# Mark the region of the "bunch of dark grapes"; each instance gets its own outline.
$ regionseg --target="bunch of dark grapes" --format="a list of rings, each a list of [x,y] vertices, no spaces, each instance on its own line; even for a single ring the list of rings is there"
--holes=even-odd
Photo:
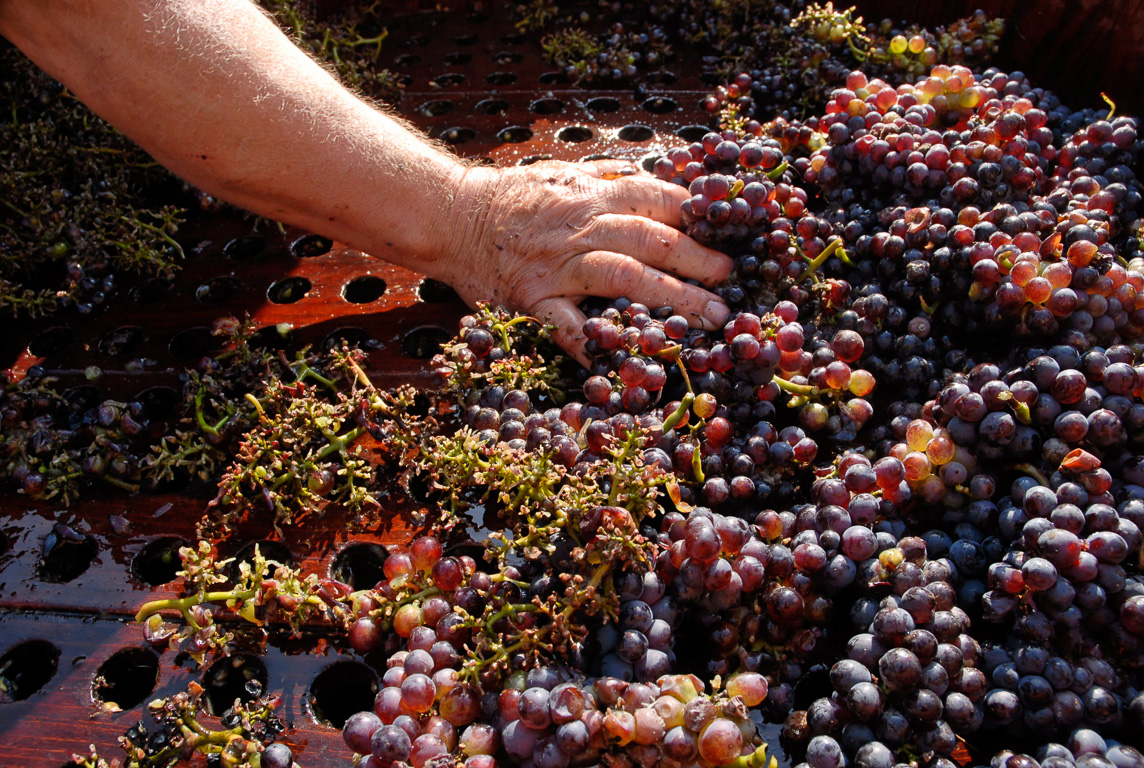
[[[163,409],[160,403],[149,408],[139,399],[127,402],[108,400],[97,402],[81,396],[82,390],[62,394],[53,387],[54,380],[33,371],[9,391],[0,390],[0,424],[3,428],[3,439],[0,443],[0,475],[17,491],[35,499],[57,498],[65,504],[73,500],[83,487],[102,482],[130,491],[138,490],[144,464],[152,443],[152,418]]]
[[[598,761],[619,754],[642,766],[658,765],[663,758],[715,767],[755,753],[760,744],[746,707],[756,706],[768,695],[766,678],[751,672],[729,679],[724,692],[706,695],[698,677],[669,675],[671,635],[677,620],[663,583],[652,572],[625,580],[617,625],[606,625],[612,636],[598,638],[605,654],[601,661],[603,676],[589,682],[564,665],[534,663],[511,639],[534,628],[532,591],[521,591],[518,571],[510,567],[493,575],[477,570],[471,558],[444,555],[438,539],[421,536],[405,551],[392,553],[384,564],[386,579],[374,589],[375,596],[359,599],[349,633],[350,644],[363,655],[379,647],[388,628],[402,641],[400,649],[390,653],[373,710],[352,715],[342,729],[347,745],[371,766],[387,766],[400,761],[415,766],[446,764],[433,761],[461,759],[467,768],[494,766],[500,749],[516,762],[530,760],[541,768],[561,768],[590,755]]]
[[[343,739],[354,752],[367,756],[361,765],[380,768],[400,762],[415,766],[462,765],[466,768],[491,768],[498,765],[496,755],[505,754],[515,763],[530,762],[538,768],[562,768],[574,764],[622,762],[646,768],[667,763],[705,766],[765,764],[764,752],[747,708],[757,704],[767,692],[763,676],[749,673],[728,680],[725,691],[707,695],[704,684],[692,675],[663,676],[654,684],[631,683],[603,676],[590,682],[568,680],[566,672],[540,667],[521,677],[520,685],[471,701],[474,717],[462,717],[443,699],[440,706],[449,716],[417,714],[425,707],[413,690],[423,672],[406,677],[399,705],[407,714],[395,714],[379,704],[374,711],[352,715],[343,726]],[[456,720],[465,720],[463,731],[453,724]],[[403,659],[408,666],[413,654]],[[482,721],[472,722],[478,712]]]
[[[645,457],[675,471],[680,479],[698,484],[704,504],[744,503],[767,498],[777,489],[784,495],[791,476],[817,458],[819,434],[841,442],[852,441],[873,412],[867,398],[877,384],[868,371],[850,367],[862,355],[863,343],[857,333],[833,333],[829,341],[811,346],[806,327],[798,322],[799,307],[785,300],[762,316],[743,311],[716,335],[690,330],[684,318],[675,314],[656,321],[642,305],[630,304],[610,308],[585,326],[589,351],[597,354],[584,389],[588,409],[618,407],[642,418],[645,409],[663,425],[662,434]],[[581,425],[598,416],[596,411],[579,408]],[[787,413],[795,416],[794,423],[782,424]],[[652,405],[653,397],[665,402],[662,406]]]
[[[791,11],[775,3],[774,12],[790,22],[783,25],[759,23],[764,17],[754,14],[748,23],[735,24],[731,17],[740,10],[732,4],[713,12],[708,8],[705,17],[684,15],[685,35],[693,41],[714,41],[722,56],[711,58],[712,74],[719,74],[726,83],[715,88],[702,102],[707,114],[727,120],[767,122],[777,115],[790,119],[817,112],[827,103],[831,89],[843,85],[857,68],[871,78],[894,79],[922,76],[937,65],[979,67],[991,58],[1005,26],[1003,20],[989,18],[981,11],[932,31],[916,26],[897,28],[889,19],[872,25],[854,15],[854,8],[837,12],[829,2],[824,6],[812,4],[791,20]]]
[[[1144,422],[1144,408],[1138,400],[1142,373],[1129,362],[1134,358],[1127,346],[1093,347],[1083,357],[1073,348],[1060,344],[1003,376],[998,366],[981,363],[965,377],[952,377],[934,401],[930,416],[947,430],[952,441],[986,461],[1007,458],[1019,460],[1044,460],[1058,466],[1070,451],[1079,447],[1114,460],[1129,443],[1139,443]]]
[[[1076,729],[1064,742],[1048,742],[1037,748],[1035,756],[1004,750],[996,754],[990,764],[992,768],[1070,768],[1074,766],[1114,766],[1118,768],[1134,768],[1144,761],[1138,748],[1103,737],[1098,731],[1086,728]]]

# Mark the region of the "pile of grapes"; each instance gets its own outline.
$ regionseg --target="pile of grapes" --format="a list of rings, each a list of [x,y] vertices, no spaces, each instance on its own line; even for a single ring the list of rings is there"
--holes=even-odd
[[[390,654],[374,708],[348,719],[343,737],[365,766],[707,766],[764,764],[761,725],[780,722],[784,747],[809,768],[966,765],[1138,768],[1144,711],[1144,364],[1144,264],[1140,251],[1137,121],[1069,111],[1019,74],[937,65],[921,80],[896,86],[854,70],[816,118],[763,123],[745,108],[700,141],[669,151],[654,166],[659,178],[689,187],[682,215],[690,235],[735,257],[736,271],[720,291],[735,312],[717,333],[698,330],[672,311],[623,300],[592,308],[585,330],[592,366],[562,393],[543,332],[523,331],[531,322],[486,309],[464,320],[459,337],[432,362],[442,386],[429,408],[366,407],[362,418],[431,505],[431,533],[386,560],[386,580],[358,598],[348,622],[351,644],[363,654],[384,646]],[[492,533],[474,557],[448,554],[448,544],[479,505]],[[760,86],[746,73],[720,91],[747,96]]]
[[[188,597],[151,604],[140,611],[147,641],[203,658],[228,651],[227,627],[211,611],[270,627],[328,620],[356,652],[384,667],[372,710],[350,715],[343,737],[359,768],[771,767],[764,734],[779,734],[788,755],[805,768],[1140,768],[1144,724],[1144,255],[1141,254],[1138,121],[1069,109],[1019,73],[970,68],[994,43],[997,30],[979,16],[934,35],[865,36],[871,29],[828,7],[806,9],[804,42],[849,47],[871,66],[852,71],[836,58],[808,57],[804,73],[826,62],[839,87],[808,117],[775,114],[776,93],[788,102],[788,78],[765,67],[741,73],[704,101],[721,123],[698,142],[670,149],[653,166],[660,179],[688,187],[681,214],[689,235],[734,257],[733,276],[718,288],[733,316],[716,332],[697,330],[671,309],[621,300],[589,307],[587,371],[558,358],[546,328],[482,306],[432,362],[438,386],[432,393],[377,390],[351,351],[278,363],[250,355],[247,340],[235,333],[227,359],[246,360],[238,377],[221,356],[187,379],[184,432],[145,463],[142,412],[94,403],[60,434],[63,424],[35,422],[32,385],[5,393],[1,415],[17,439],[3,445],[9,477],[30,495],[77,490],[38,469],[42,456],[90,445],[79,471],[117,484],[145,481],[148,466],[164,470],[155,482],[172,482],[197,460],[226,467],[214,509],[226,523],[267,511],[283,524],[335,502],[373,508],[378,477],[398,476],[408,494],[423,503],[425,532],[384,560],[384,580],[357,588],[256,557],[237,581],[207,543],[183,553]],[[279,768],[293,763],[285,746],[246,728],[226,764]],[[669,3],[698,35],[723,17]],[[145,747],[129,754],[128,766],[159,765]]]

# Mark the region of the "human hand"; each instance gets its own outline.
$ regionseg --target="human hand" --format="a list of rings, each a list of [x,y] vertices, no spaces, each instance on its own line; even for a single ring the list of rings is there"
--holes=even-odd
[[[678,278],[693,278],[711,286],[728,277],[733,261],[722,253],[703,247],[679,231],[681,202],[688,196],[687,190],[635,172],[630,162],[605,161],[583,164],[544,162],[522,167],[468,169],[454,199],[449,222],[442,223],[441,246],[422,268],[453,286],[468,304],[486,300],[545,320],[556,327],[556,341],[582,363],[587,364],[582,328],[586,318],[577,305],[588,296],[611,298],[624,296],[652,307],[669,306],[696,326],[711,330],[723,325],[729,310],[716,295]]]

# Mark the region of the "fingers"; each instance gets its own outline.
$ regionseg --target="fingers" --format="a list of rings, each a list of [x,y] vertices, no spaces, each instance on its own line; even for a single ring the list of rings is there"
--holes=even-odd
[[[604,209],[612,212],[645,217],[675,227],[682,226],[680,206],[689,196],[687,190],[680,186],[668,183],[647,175],[636,175],[615,180],[604,187]]]
[[[583,233],[585,245],[592,249],[629,255],[648,265],[683,277],[697,280],[707,285],[713,285],[727,278],[733,267],[733,260],[725,254],[705,247],[668,225],[652,220],[616,214],[602,214],[597,216]]]
[[[698,287],[683,282],[635,259],[618,253],[603,251],[592,251],[579,258],[572,267],[573,293],[614,298],[623,296],[651,307],[670,306],[674,312],[683,316],[694,326],[703,327],[706,331],[721,328],[729,314],[728,308],[716,295]]]
[[[556,327],[555,338],[560,347],[573,357],[584,367],[589,367],[591,362],[584,349],[585,337],[582,330],[587,318],[571,300],[564,298],[547,298],[537,302],[531,311],[533,315]]]

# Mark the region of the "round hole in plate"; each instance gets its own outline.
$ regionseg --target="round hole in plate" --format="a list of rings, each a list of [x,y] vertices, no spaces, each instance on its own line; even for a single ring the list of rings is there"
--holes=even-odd
[[[518,161],[518,165],[525,166],[552,159],[552,155],[546,154],[542,154],[540,155],[534,155],[523,158]]]
[[[253,333],[249,342],[250,346],[258,349],[275,350],[285,350],[292,338],[292,328],[287,322],[263,327]]]
[[[190,545],[188,540],[181,537],[165,536],[149,541],[132,560],[131,571],[134,579],[150,586],[159,586],[175,580],[182,567],[179,548]]]
[[[344,341],[352,347],[367,348],[378,346],[376,341],[363,329],[350,326],[334,329],[321,341],[320,348],[327,351],[341,347]]]
[[[486,82],[494,86],[504,86],[512,84],[517,80],[517,74],[510,72],[494,72],[486,76]]]
[[[159,670],[157,654],[146,648],[125,648],[115,652],[104,663],[100,665],[92,682],[91,693],[93,700],[105,704],[114,704],[121,710],[130,710],[143,703],[155,688],[158,681]]]
[[[142,405],[144,417],[149,420],[161,420],[171,414],[175,407],[182,399],[178,391],[169,386],[157,385],[143,389],[135,395],[134,400]]]
[[[0,657],[0,679],[4,684],[5,693],[0,696],[0,700],[17,701],[25,700],[43,688],[52,678],[58,669],[60,650],[47,640],[28,640],[12,647]]]
[[[454,108],[454,102],[444,99],[437,99],[428,101],[422,104],[417,108],[417,112],[427,117],[437,117],[451,112]]]
[[[486,11],[482,10],[474,10],[465,14],[465,20],[472,24],[482,23],[490,18],[490,14]]]
[[[309,707],[315,719],[322,724],[340,729],[351,715],[361,711],[371,711],[378,687],[377,673],[364,663],[353,661],[339,661],[325,668],[314,679],[307,694]]]
[[[476,133],[472,128],[458,126],[445,129],[439,136],[439,139],[446,144],[451,145],[459,145],[475,139]]]
[[[333,246],[333,241],[328,238],[318,235],[308,234],[294,241],[291,245],[291,252],[295,257],[302,258],[307,258],[319,256],[329,253]]]
[[[294,558],[289,548],[281,542],[270,540],[247,541],[235,554],[233,561],[229,570],[229,574],[232,579],[237,581],[240,576],[240,567],[242,563],[253,564],[256,548],[261,556],[267,560],[283,565],[290,566],[294,565]]]
[[[535,100],[530,105],[529,110],[535,114],[546,115],[559,113],[564,110],[565,106],[564,102],[558,98],[550,97]]]
[[[678,105],[676,101],[670,98],[662,96],[655,96],[645,100],[642,104],[643,109],[654,114],[666,114],[678,110]]]
[[[617,136],[620,140],[625,141],[638,143],[647,141],[653,138],[655,134],[653,129],[644,125],[627,125],[620,129]]]
[[[407,332],[402,340],[402,351],[409,357],[422,360],[429,359],[440,351],[441,345],[449,341],[451,335],[442,328],[434,326],[423,326]]]
[[[443,59],[446,64],[452,66],[458,66],[467,64],[472,60],[472,55],[466,52],[451,52],[444,55]]]
[[[77,578],[89,568],[98,553],[98,545],[90,535],[83,535],[64,525],[57,524],[44,540],[40,559],[36,567],[37,575],[45,581],[53,583],[68,583]]]
[[[611,160],[615,159],[614,156],[607,153],[595,153],[579,158],[579,162],[591,162],[605,160]]]
[[[503,51],[495,54],[493,59],[496,64],[502,66],[518,63],[522,60],[523,57],[521,53],[514,51]]]
[[[420,301],[427,303],[444,303],[459,300],[459,297],[453,289],[445,283],[429,278],[423,278],[417,288],[417,295]]]
[[[517,45],[526,41],[528,37],[525,33],[519,32],[513,32],[502,35],[500,39],[503,43],[511,45]]]
[[[343,299],[351,303],[361,304],[373,302],[383,295],[387,286],[383,279],[373,276],[362,276],[354,279],[346,283],[342,291]]]
[[[141,326],[122,326],[106,333],[99,341],[97,346],[100,353],[106,356],[114,358],[129,356],[144,340],[144,332]]]
[[[706,134],[710,132],[710,128],[702,125],[690,125],[681,127],[674,132],[676,136],[688,142],[696,142],[701,141]]]
[[[521,143],[526,142],[532,138],[533,133],[530,128],[522,126],[511,126],[501,130],[497,135],[497,139],[504,143]]]
[[[477,35],[472,33],[467,33],[454,37],[453,40],[454,44],[462,46],[472,45],[478,41]]]
[[[128,295],[131,302],[138,305],[145,305],[154,303],[166,297],[171,289],[171,281],[161,277],[153,277],[141,281],[128,290]]]
[[[242,286],[238,279],[230,276],[225,276],[212,279],[196,287],[195,296],[198,301],[205,304],[217,304],[231,300],[237,295]]]
[[[465,81],[465,76],[460,73],[445,73],[434,78],[430,81],[433,86],[440,87],[449,87],[458,85]]]
[[[420,55],[412,53],[406,53],[397,56],[394,60],[394,65],[400,67],[411,67],[421,62],[422,58]]]
[[[355,590],[371,589],[385,578],[384,571],[384,563],[388,555],[387,551],[380,545],[372,543],[358,543],[346,546],[335,556],[330,566],[330,574],[331,578],[348,585]]]
[[[593,138],[593,133],[590,128],[583,126],[565,126],[556,133],[556,138],[561,141],[572,143],[581,143],[589,140]]]
[[[64,350],[76,336],[76,330],[68,326],[55,326],[42,330],[28,345],[28,352],[35,357],[50,357]]]
[[[649,85],[668,86],[672,85],[678,81],[678,77],[673,72],[666,70],[659,70],[659,71],[648,73],[645,80]]]
[[[509,108],[509,103],[502,99],[485,99],[476,103],[473,108],[476,113],[485,115],[504,114]]]
[[[276,281],[267,289],[267,297],[270,302],[277,304],[287,304],[294,303],[304,298],[312,287],[311,281],[305,277],[293,276]]]
[[[268,679],[268,673],[264,663],[258,657],[251,654],[242,653],[220,658],[208,667],[204,674],[202,683],[206,693],[206,708],[209,714],[218,717],[222,715],[233,706],[236,699],[246,702],[254,700],[265,690]]]
[[[265,238],[257,235],[253,235],[234,239],[226,243],[223,248],[223,253],[227,258],[238,261],[244,260],[255,257],[264,251],[267,245]]]
[[[199,359],[209,351],[216,346],[217,340],[208,328],[199,326],[184,329],[173,337],[168,346],[168,353],[177,359]]]
[[[405,39],[405,44],[407,47],[424,46],[429,43],[429,37],[424,35],[415,35]]]
[[[620,101],[612,97],[597,97],[588,101],[584,106],[590,111],[596,113],[611,113],[618,112],[621,106]]]
[[[97,406],[105,399],[105,393],[97,386],[86,384],[67,389],[63,394],[63,398],[74,413],[81,413]]]
[[[541,74],[538,78],[538,82],[543,85],[554,85],[567,83],[567,78],[563,72],[552,71]]]

